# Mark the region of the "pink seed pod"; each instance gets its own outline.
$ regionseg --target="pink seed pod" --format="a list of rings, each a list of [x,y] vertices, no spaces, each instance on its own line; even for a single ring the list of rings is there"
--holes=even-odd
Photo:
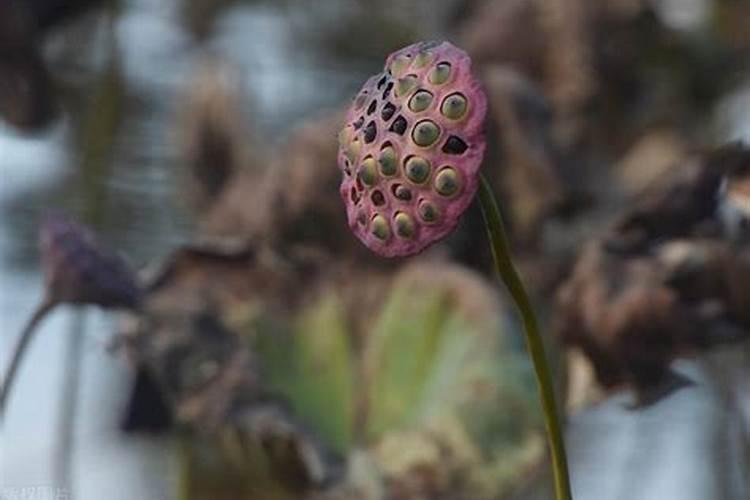
[[[470,56],[448,42],[418,42],[388,56],[383,72],[370,78],[360,90],[346,116],[346,123],[339,136],[338,164],[343,174],[340,189],[347,211],[348,223],[358,238],[373,251],[385,257],[414,255],[452,232],[478,189],[479,171],[486,145],[484,133],[487,99],[479,80],[472,74]]]

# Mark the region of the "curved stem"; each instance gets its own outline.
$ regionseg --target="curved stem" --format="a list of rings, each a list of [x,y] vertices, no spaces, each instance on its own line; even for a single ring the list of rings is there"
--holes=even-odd
[[[536,375],[540,397],[542,404],[552,460],[556,495],[557,500],[568,500],[572,499],[562,428],[556,405],[551,375],[537,321],[526,290],[512,262],[510,248],[496,200],[486,179],[480,178],[479,199],[490,243],[496,269],[516,304],[523,321],[527,347],[533,363]]]
[[[55,306],[57,302],[47,297],[43,302],[39,304],[25,326],[12,352],[10,363],[0,386],[0,424],[4,417],[6,403],[14,381],[22,358],[37,327],[40,322]]]

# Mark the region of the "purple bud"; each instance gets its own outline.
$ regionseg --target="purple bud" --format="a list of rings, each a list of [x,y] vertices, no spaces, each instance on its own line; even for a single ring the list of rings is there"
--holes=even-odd
[[[48,293],[52,299],[61,302],[77,304],[92,304],[104,307],[118,307],[133,308],[137,306],[141,297],[141,292],[136,282],[134,273],[118,255],[99,246],[91,230],[55,212],[46,216],[40,228],[39,240],[43,269]]]
[[[346,117],[346,126],[340,131],[338,163],[343,175],[340,191],[346,206],[349,225],[360,240],[378,254],[388,257],[413,255],[452,232],[477,191],[480,167],[485,149],[484,125],[488,101],[480,83],[471,70],[471,60],[466,53],[449,43],[421,42],[396,51],[387,58],[384,72],[370,78],[357,95]]]

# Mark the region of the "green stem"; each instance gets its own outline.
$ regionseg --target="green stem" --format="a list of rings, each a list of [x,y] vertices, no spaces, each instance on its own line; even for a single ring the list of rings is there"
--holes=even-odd
[[[176,438],[175,451],[177,460],[178,476],[177,491],[176,498],[180,500],[190,500],[192,497],[192,449],[191,436],[187,434],[185,430],[179,429]]]
[[[562,428],[556,405],[551,375],[537,321],[528,295],[511,259],[510,247],[496,200],[487,179],[480,177],[479,199],[487,230],[496,269],[516,304],[522,317],[528,350],[534,366],[545,420],[552,460],[556,495],[557,500],[568,500],[572,499]]]

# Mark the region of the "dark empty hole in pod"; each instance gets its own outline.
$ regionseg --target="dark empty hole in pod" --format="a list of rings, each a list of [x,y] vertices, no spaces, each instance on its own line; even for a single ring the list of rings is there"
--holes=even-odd
[[[383,206],[385,203],[385,198],[383,194],[380,190],[376,190],[372,193],[371,197],[372,203],[376,206]]]
[[[396,110],[396,108],[392,103],[388,102],[384,105],[384,106],[381,112],[381,118],[385,121],[389,121],[392,117]]]
[[[369,106],[367,110],[367,114],[370,115],[375,112],[375,111],[377,107],[377,99],[373,99]]]
[[[386,87],[383,92],[382,97],[384,100],[387,99],[394,86],[394,82],[390,81],[386,86]]]
[[[375,122],[371,121],[367,125],[364,130],[364,139],[365,143],[371,143],[374,141],[377,134],[377,130]]]
[[[404,201],[410,201],[412,198],[412,193],[410,189],[405,186],[401,184],[394,184],[391,188],[393,195],[398,199]]]
[[[350,191],[350,197],[352,201],[355,204],[359,202],[360,196],[357,190],[353,185]]]
[[[447,140],[442,149],[442,151],[448,154],[461,154],[465,152],[468,146],[462,139],[456,136],[451,135]]]
[[[364,118],[365,117],[361,116],[353,123],[354,128],[358,130],[359,129],[361,128],[364,123]]]
[[[359,176],[356,176],[356,188],[358,191],[362,191],[364,190],[364,186]]]
[[[380,90],[385,84],[387,80],[387,76],[385,75],[381,77],[377,84],[377,89]]]
[[[408,125],[406,120],[403,116],[399,115],[394,121],[391,126],[389,130],[399,135],[403,135],[406,130]]]
[[[357,217],[357,223],[361,225],[364,225],[366,222],[366,216],[364,212],[360,212],[358,216]]]

